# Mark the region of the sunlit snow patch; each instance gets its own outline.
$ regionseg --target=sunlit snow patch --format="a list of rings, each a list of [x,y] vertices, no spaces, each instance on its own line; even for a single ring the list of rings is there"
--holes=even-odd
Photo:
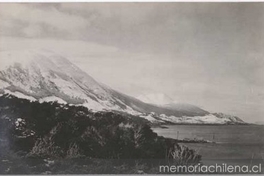
[[[47,97],[39,99],[40,104],[41,103],[46,102],[55,102],[55,101],[61,104],[67,104],[67,102],[60,98],[55,96],[50,96],[48,97]]]
[[[36,101],[36,99],[34,97],[30,96],[28,96],[22,93],[17,91],[13,92],[12,92],[8,90],[4,90],[4,93],[6,93],[14,96],[18,98],[25,99],[32,101]]]

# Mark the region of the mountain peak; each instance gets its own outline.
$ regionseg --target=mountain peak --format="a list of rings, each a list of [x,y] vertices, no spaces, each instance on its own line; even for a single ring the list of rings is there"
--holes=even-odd
[[[18,91],[34,97],[38,99],[43,98],[49,96],[56,96],[68,100],[74,100],[72,102],[85,102],[87,96],[91,98],[92,96],[95,100],[93,93],[96,91],[99,92],[101,97],[107,97],[107,92],[105,92],[104,88],[91,77],[69,61],[62,56],[50,51],[44,50],[23,50],[17,51],[4,51],[0,52],[1,63],[4,63],[0,71],[0,79],[5,82],[11,85],[10,88],[14,91]],[[90,91],[84,91],[84,89],[88,90]]]
[[[41,72],[42,76],[44,76],[44,77],[51,72],[59,74],[77,78],[82,80],[84,76],[85,77],[87,81],[89,78],[90,83],[95,84],[97,84],[95,80],[76,66],[69,61],[69,60],[62,56],[52,51],[43,49],[39,49],[37,50],[21,50],[1,51],[0,54],[0,60],[1,64],[0,71],[5,71],[13,67],[19,67],[20,70],[25,70],[30,73],[35,72]]]
[[[0,51],[0,58],[1,67],[0,72],[0,94],[6,93],[14,95],[19,98],[28,99],[32,101],[57,101],[63,103],[73,104],[77,106],[84,106],[96,111],[106,110],[123,112],[136,115],[141,114],[148,114],[152,112],[159,115],[166,114],[170,119],[169,121],[179,117],[201,115],[205,115],[209,113],[191,105],[178,105],[168,96],[162,93],[151,94],[137,97],[138,99],[125,95],[99,83],[64,57],[53,52],[45,50],[23,50],[21,51],[15,50],[9,51]]]
[[[1,65],[0,69],[2,70],[6,69],[11,66],[15,64],[19,64],[25,66],[30,64],[35,61],[41,61],[45,56],[45,58],[49,58],[53,55],[54,57],[55,53],[47,50],[40,50],[42,49],[36,50],[32,50],[32,49],[30,50],[17,50],[1,51],[0,54],[1,61]]]

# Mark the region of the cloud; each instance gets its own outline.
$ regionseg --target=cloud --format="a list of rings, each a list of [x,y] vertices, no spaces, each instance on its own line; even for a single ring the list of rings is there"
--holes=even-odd
[[[42,28],[38,25],[34,24],[35,25],[30,25],[25,28],[24,28],[23,32],[25,32],[23,33],[27,35],[25,36],[32,37],[41,36],[42,32]]]
[[[264,43],[264,3],[49,3],[15,4],[0,4],[0,36],[25,37],[33,40],[21,42],[16,48],[23,46],[27,48],[36,46],[53,49],[71,58],[95,78],[125,93],[135,95],[150,91],[163,92],[184,101],[193,102],[215,111],[224,111],[231,112],[234,107],[239,114],[251,114],[246,112],[249,108],[258,109],[259,105],[263,105],[264,69],[264,53],[263,49]],[[12,43],[19,43],[17,37]],[[2,40],[3,48],[6,41]]]
[[[139,23],[147,19],[148,15],[152,13],[157,7],[157,4],[150,3],[146,4],[142,4],[140,5],[137,3],[65,3],[60,5],[59,9],[62,11],[80,15],[84,17],[97,16],[98,18],[111,20],[116,20],[120,21],[120,23],[128,25],[133,25]]]
[[[53,32],[59,32],[70,35],[69,37],[76,37],[77,32],[84,29],[88,24],[89,26],[89,21],[85,19],[80,16],[72,15],[58,11],[54,6],[49,6],[44,9],[42,8],[37,8],[28,4],[0,4],[0,10],[1,30],[8,34],[10,28],[16,28],[17,24],[13,21],[19,21],[23,24],[20,29],[26,37],[43,37],[52,36],[52,30],[46,30],[53,28]]]

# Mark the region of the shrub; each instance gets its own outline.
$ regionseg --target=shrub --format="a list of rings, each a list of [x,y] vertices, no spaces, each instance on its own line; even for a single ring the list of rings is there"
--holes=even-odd
[[[116,167],[124,171],[133,168],[136,174],[138,170],[147,170],[152,167],[151,164],[141,163],[137,165],[129,163],[123,162],[127,159],[139,160],[144,159],[172,160],[177,163],[183,164],[196,163],[200,162],[201,156],[196,154],[195,151],[183,146],[178,145],[175,140],[161,137],[152,131],[149,125],[135,117],[117,112],[91,112],[86,108],[67,105],[63,105],[56,103],[47,103],[31,102],[27,100],[23,100],[10,96],[5,95],[0,98],[0,127],[6,128],[0,130],[2,137],[7,138],[9,146],[15,151],[22,151],[20,155],[27,158],[50,159],[62,159],[62,162],[55,162],[54,167],[57,173],[63,168],[66,169],[69,167],[69,173],[79,169],[86,173],[87,168],[78,164],[73,161],[84,161],[83,159],[93,158],[102,159],[111,159],[121,161],[116,163],[110,162],[113,160],[99,161],[106,164],[106,168],[97,166],[98,171],[104,172],[111,167]],[[37,169],[44,171],[46,167],[41,161]],[[18,129],[15,124],[18,118],[23,122]],[[71,162],[76,163],[71,166]]]

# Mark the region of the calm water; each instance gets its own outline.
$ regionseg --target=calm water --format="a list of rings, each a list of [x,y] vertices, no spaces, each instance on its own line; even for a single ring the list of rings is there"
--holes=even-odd
[[[264,160],[264,125],[231,125],[227,126],[207,125],[169,125],[167,129],[161,128],[152,128],[155,132],[162,136],[177,139],[182,139],[186,138],[193,139],[200,139],[209,140],[217,143],[185,143],[185,145],[196,150],[200,154],[202,155],[203,160],[215,160],[219,159],[234,160],[240,160],[259,159]]]

